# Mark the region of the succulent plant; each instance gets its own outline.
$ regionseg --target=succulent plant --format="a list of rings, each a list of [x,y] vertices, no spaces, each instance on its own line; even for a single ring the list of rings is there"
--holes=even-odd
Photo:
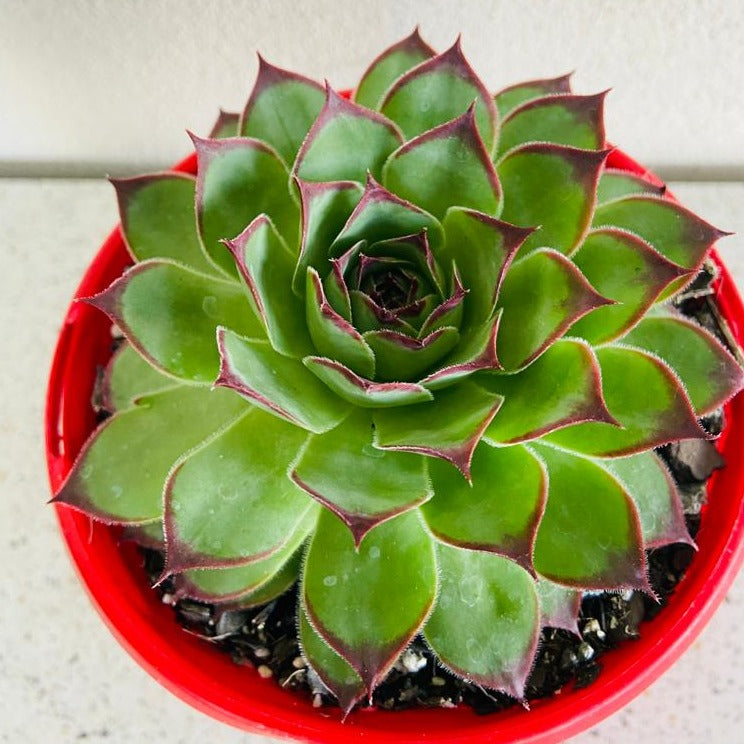
[[[567,77],[521,83],[492,96],[461,54],[460,42],[438,55],[415,33],[379,55],[364,75],[352,98],[259,59],[258,79],[242,114],[222,114],[209,138],[194,137],[197,176],[171,171],[116,181],[123,235],[136,264],[102,293],[85,300],[109,314],[126,339],[106,370],[102,399],[112,414],[88,440],[54,500],[133,531],[141,542],[161,546],[179,595],[226,606],[252,606],[272,600],[299,580],[298,631],[305,658],[347,712],[376,686],[419,632],[445,667],[484,686],[521,699],[543,625],[574,629],[582,591],[633,588],[648,592],[645,549],[689,538],[674,483],[653,448],[672,441],[708,436],[698,421],[740,389],[744,378],[736,361],[710,333],[676,314],[669,300],[694,278],[712,244],[723,234],[642,179],[607,167],[602,94],[574,95]]]

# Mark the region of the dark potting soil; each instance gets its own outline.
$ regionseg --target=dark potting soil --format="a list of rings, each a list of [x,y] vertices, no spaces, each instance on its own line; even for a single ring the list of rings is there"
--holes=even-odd
[[[576,689],[592,684],[601,673],[603,654],[625,642],[639,638],[643,622],[656,616],[663,608],[695,554],[688,544],[674,544],[648,551],[649,580],[659,602],[641,592],[605,593],[586,593],[581,604],[578,636],[562,629],[546,628],[542,631],[538,653],[526,689],[526,701],[553,696],[571,682]],[[313,671],[306,665],[299,649],[296,630],[297,590],[295,586],[275,600],[260,608],[223,610],[217,606],[186,599],[174,600],[172,583],[167,580],[157,587],[163,601],[171,606],[184,630],[198,635],[230,655],[237,664],[252,664],[263,678],[273,677],[280,685],[310,697],[316,707],[336,704]],[[460,704],[470,705],[477,714],[489,714],[519,703],[512,698],[454,676],[439,665],[420,636],[416,637],[374,693],[372,705],[384,709],[401,709],[413,707],[453,707]],[[657,450],[668,465],[681,493],[687,528],[694,538],[699,528],[707,478],[725,463],[712,444],[702,440],[690,440],[662,447]],[[676,302],[678,309],[712,331],[734,352],[736,348],[713,300],[712,282],[716,267],[707,263],[696,280]],[[141,548],[146,572],[154,584],[163,569],[163,555],[156,550]],[[726,422],[720,410],[700,420],[711,433],[720,434]]]

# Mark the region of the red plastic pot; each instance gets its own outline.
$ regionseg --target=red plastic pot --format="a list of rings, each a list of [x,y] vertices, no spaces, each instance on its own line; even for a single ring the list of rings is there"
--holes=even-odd
[[[56,507],[61,530],[77,569],[95,605],[119,641],[148,672],[184,701],[224,722],[266,734],[329,744],[361,740],[388,744],[420,742],[463,743],[477,741],[540,743],[559,742],[597,723],[636,696],[678,658],[694,640],[725,595],[744,558],[744,466],[737,450],[744,437],[744,396],[739,396],[726,406],[728,425],[718,444],[729,466],[713,475],[708,488],[709,498],[697,539],[699,552],[664,610],[653,621],[643,625],[641,638],[603,656],[603,672],[589,688],[563,691],[559,697],[534,702],[529,713],[518,706],[492,716],[478,717],[468,708],[398,712],[363,710],[354,713],[342,724],[337,709],[313,709],[309,701],[259,677],[254,669],[235,665],[229,657],[184,631],[150,588],[135,547],[118,543],[117,532],[69,508]],[[46,443],[51,488],[56,491],[96,422],[90,402],[97,369],[111,354],[110,322],[103,314],[83,303],[72,304],[65,320],[51,370],[46,411]],[[88,296],[105,288],[130,262],[118,228],[108,238],[82,280],[75,297]],[[714,256],[722,271],[717,284],[718,302],[736,340],[744,343],[744,306],[728,272]],[[659,180],[617,150],[610,156],[609,165]],[[194,157],[180,163],[179,170],[195,172]]]

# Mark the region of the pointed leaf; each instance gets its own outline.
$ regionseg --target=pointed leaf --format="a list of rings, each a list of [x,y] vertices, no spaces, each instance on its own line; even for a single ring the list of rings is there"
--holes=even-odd
[[[429,375],[421,381],[422,385],[431,390],[440,389],[451,385],[476,372],[486,370],[497,370],[501,368],[496,349],[496,341],[502,314],[500,310],[491,317],[481,324],[465,324],[465,329],[458,346],[449,357],[445,359],[442,367]]]
[[[373,352],[367,342],[352,325],[335,311],[327,301],[320,278],[314,268],[309,268],[307,273],[306,310],[307,326],[316,349],[320,354],[340,362],[362,376],[372,378],[375,372],[375,360]]]
[[[308,181],[327,181],[348,180],[365,182],[368,171],[378,178],[387,157],[404,141],[396,126],[386,117],[343,98],[327,86],[325,104],[308,134],[297,156],[293,171],[298,177]]]
[[[539,230],[527,239],[521,251],[527,252],[541,246],[549,247],[568,255],[581,243],[590,225],[594,208],[597,183],[609,150],[593,151],[546,143],[533,143],[521,146],[509,152],[499,163],[498,170],[505,196],[501,218],[508,222],[524,226],[540,226]]]
[[[686,394],[674,373],[660,360],[642,351],[620,346],[606,346],[596,350],[602,373],[602,387],[608,410],[623,428],[599,422],[580,423],[547,435],[547,440],[574,451],[602,457],[620,456],[634,453],[680,439],[706,437],[705,432],[700,427]]]
[[[153,260],[137,264],[103,292],[85,301],[107,313],[137,350],[156,368],[179,379],[210,384],[218,372],[219,355],[215,340],[216,326],[225,324],[239,333],[263,336],[261,324],[252,313],[241,288],[236,283],[197,273],[181,265],[167,261]]]
[[[702,416],[721,406],[744,386],[744,372],[735,359],[711,333],[690,320],[677,316],[646,317],[623,338],[623,342],[643,349],[663,359],[676,373],[682,381],[697,415]]]
[[[368,331],[386,329],[397,331],[413,337],[417,335],[416,330],[408,321],[401,318],[402,313],[395,312],[379,306],[370,296],[359,290],[352,289],[349,293],[350,316],[353,320],[354,327],[362,334]],[[430,294],[413,304],[413,310],[432,306],[437,299],[435,295]],[[418,319],[418,311],[412,321]]]
[[[680,496],[675,483],[667,468],[656,453],[648,451],[636,454],[629,457],[607,460],[602,463],[625,487],[636,505],[639,514],[644,544],[647,548],[657,547],[674,542],[692,543],[685,523]]]
[[[553,250],[539,249],[513,264],[506,276],[498,300],[503,312],[497,343],[500,362],[506,370],[516,370],[528,364],[537,357],[555,340],[563,335],[574,322],[596,308],[612,302],[597,293],[573,263],[561,254]]]
[[[565,94],[571,92],[570,83],[571,72],[569,74],[554,78],[533,80],[510,86],[502,90],[495,95],[495,102],[499,115],[503,119],[514,109],[528,101],[553,94]]]
[[[166,571],[172,573],[190,568],[238,565],[263,559],[280,549],[313,504],[287,477],[288,467],[307,437],[305,431],[257,408],[251,408],[242,418],[187,455],[172,470],[164,487],[165,531],[167,544]]]
[[[443,238],[442,226],[437,219],[415,205],[402,199],[384,188],[371,177],[367,177],[364,194],[333,244],[331,252],[332,256],[339,256],[354,245],[363,240],[371,244],[379,241],[417,233],[426,229],[430,246],[435,250],[441,245]]]
[[[431,493],[424,459],[407,453],[383,452],[373,447],[373,426],[369,412],[357,410],[333,430],[309,438],[291,472],[291,479],[314,498],[337,515],[347,526],[355,542],[359,544],[367,533],[378,524],[415,507],[430,498]]]
[[[536,586],[540,603],[541,625],[565,630],[579,637],[578,618],[581,604],[582,592],[557,584],[546,579],[542,578],[537,581]]]
[[[300,194],[302,217],[302,233],[299,253],[292,286],[296,295],[304,297],[307,268],[311,266],[319,271],[326,270],[330,247],[358,203],[363,192],[358,183],[348,181],[315,183],[294,179]]]
[[[547,486],[546,474],[539,460],[523,446],[496,448],[482,442],[475,450],[472,465],[472,485],[468,484],[451,464],[440,460],[429,461],[429,471],[434,492],[434,497],[420,508],[430,529],[441,541],[459,547],[498,553],[512,559],[533,573],[532,554],[537,527],[544,509]]]
[[[294,246],[298,233],[299,215],[297,206],[288,194],[288,172],[277,154],[266,143],[250,138],[233,138],[218,140],[201,139],[192,135],[197,155],[198,166],[196,200],[199,232],[206,252],[230,277],[236,274],[233,259],[220,241],[236,237],[258,214],[268,214],[284,239]]]
[[[690,270],[697,269],[714,242],[727,234],[715,228],[675,202],[665,199],[647,195],[633,195],[599,206],[594,215],[593,226],[614,226],[630,231],[647,241],[653,247],[671,261]]]
[[[223,139],[238,136],[240,114],[236,112],[227,112],[220,108],[218,117],[208,136],[209,139]]]
[[[490,375],[481,379],[481,384],[504,397],[504,403],[484,434],[486,441],[497,443],[512,443],[540,437],[551,431],[582,421],[599,421],[614,423],[603,399],[599,364],[590,346],[582,341],[565,339],[555,342],[537,360],[520,372],[509,375]]]
[[[364,339],[374,354],[376,360],[375,375],[376,379],[384,381],[397,381],[414,380],[426,372],[456,346],[460,337],[456,327],[442,327],[422,339],[416,339],[402,333],[390,330],[369,331],[363,334]]]
[[[385,187],[426,210],[441,220],[451,206],[469,207],[495,216],[501,207],[501,186],[487,150],[477,130],[474,110],[472,105],[464,114],[408,141],[391,155],[383,170],[383,183]]]
[[[463,305],[468,292],[463,286],[459,274],[455,268],[453,282],[453,291],[450,297],[433,309],[420,328],[418,336],[421,339],[438,330],[445,327],[453,327],[459,329],[462,323],[464,309]]]
[[[264,324],[269,341],[274,349],[285,356],[300,357],[312,351],[312,345],[304,319],[304,302],[290,291],[295,265],[294,257],[268,217],[259,214],[238,237],[225,243],[233,255],[240,274],[249,291],[249,297],[254,311]]]
[[[267,142],[277,151],[287,165],[291,165],[309,129],[321,110],[325,96],[323,87],[314,81],[302,76],[274,66],[258,55],[258,72],[255,84],[241,117],[240,134]]]
[[[418,26],[410,35],[390,47],[383,52],[372,62],[363,75],[354,95],[355,102],[372,109],[379,109],[383,96],[390,86],[394,82],[402,75],[416,65],[434,56],[436,52],[420,37]]]
[[[498,145],[498,155],[500,156],[517,146],[530,142],[546,142],[592,150],[599,150],[605,147],[605,134],[603,117],[605,92],[588,96],[574,95],[555,95],[539,98],[526,103],[514,110],[503,120]]]
[[[591,231],[582,245],[573,257],[573,261],[596,290],[603,296],[619,303],[598,308],[571,326],[571,333],[585,338],[595,345],[616,339],[639,321],[670,283],[687,273],[685,269],[669,261],[643,240],[634,235],[615,228],[604,228]]]
[[[162,499],[163,485],[172,466],[177,459],[245,411],[245,403],[228,391],[211,391],[201,386],[186,385],[140,398],[136,406],[116,414],[104,422],[86,442],[65,481],[53,501],[70,505],[109,523],[141,523],[160,520],[163,510]]]
[[[308,618],[321,637],[352,666],[362,679],[369,694],[385,676],[400,653],[422,627],[434,602],[437,582],[435,556],[431,540],[421,524],[419,515],[413,511],[382,523],[368,534],[361,546],[356,546],[348,528],[330,511],[324,511],[307,554],[302,590],[302,595]]]
[[[480,134],[488,152],[492,152],[497,132],[497,115],[492,96],[475,73],[464,56],[458,39],[454,45],[445,52],[422,63],[410,70],[396,81],[387,93],[381,105],[381,111],[399,125],[405,136],[409,140],[461,115],[476,100],[475,116]]]
[[[383,409],[375,412],[374,419],[377,438],[375,444],[377,448],[414,452],[447,460],[460,469],[466,478],[470,481],[470,465],[473,453],[483,433],[503,402],[503,398],[469,381],[465,381],[459,385],[437,391],[434,401],[401,408]]]
[[[117,193],[122,231],[128,250],[138,262],[154,258],[174,259],[204,273],[215,274],[216,268],[203,251],[196,228],[195,203],[196,182],[192,176],[179,173],[162,173],[112,181]]]
[[[649,591],[638,513],[631,498],[621,484],[597,462],[544,446],[537,446],[537,452],[547,465],[549,489],[546,509],[538,530],[535,548],[535,566],[539,573],[557,583],[584,589],[607,590],[633,588]]]
[[[247,564],[215,568],[199,568],[185,571],[174,577],[176,594],[211,603],[239,602],[243,606],[255,604],[263,596],[281,593],[297,580],[301,566],[302,551],[300,547],[317,522],[320,510],[314,504],[305,514],[296,527],[279,549],[267,557]],[[270,595],[265,601],[271,600]]]
[[[348,714],[355,704],[365,696],[365,685],[358,673],[335,651],[328,644],[313,628],[308,619],[304,608],[301,603],[298,609],[299,623],[299,640],[304,658],[317,675],[328,690],[335,696],[344,715]]]
[[[102,386],[101,399],[103,408],[112,413],[116,411],[130,408],[136,400],[144,395],[152,394],[179,384],[176,380],[161,374],[138,353],[130,343],[124,341],[112,357],[105,370]]]
[[[508,559],[490,553],[467,550],[440,544],[436,547],[441,579],[437,602],[424,630],[425,638],[443,664],[457,674],[486,687],[500,690],[517,699],[523,699],[526,683],[537,648],[540,626],[540,610],[534,582],[528,572]]]
[[[442,295],[444,295],[444,278],[439,265],[430,247],[427,230],[423,229],[415,233],[409,234],[401,233],[393,238],[377,241],[367,246],[364,251],[364,256],[396,259],[408,263]]]
[[[337,395],[355,405],[366,408],[379,408],[401,406],[433,399],[433,394],[419,384],[408,382],[375,382],[361,377],[338,362],[321,357],[306,357],[302,362]]]
[[[444,221],[445,244],[440,253],[442,263],[454,262],[468,292],[465,302],[465,327],[481,323],[492,315],[504,275],[519,247],[534,230],[514,226],[473,210],[454,207],[447,211]]]
[[[323,432],[335,426],[348,415],[349,406],[333,393],[297,360],[282,356],[273,350],[268,342],[241,337],[227,329],[219,328],[217,340],[221,359],[220,374],[214,385],[233,389],[252,403],[295,425],[314,432]]]
[[[659,186],[641,176],[622,170],[606,168],[600,178],[597,189],[597,204],[601,205],[609,201],[635,194],[647,194],[662,197],[666,190],[666,186]]]

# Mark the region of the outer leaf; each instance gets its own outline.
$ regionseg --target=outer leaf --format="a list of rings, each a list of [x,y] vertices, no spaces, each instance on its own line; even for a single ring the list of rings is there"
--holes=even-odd
[[[579,636],[578,621],[582,595],[581,591],[568,588],[542,578],[537,581],[536,587],[540,601],[541,616],[540,625],[563,629]]]
[[[313,348],[304,319],[304,302],[292,293],[288,292],[295,269],[295,258],[266,215],[258,215],[238,237],[225,243],[233,255],[240,274],[247,286],[254,311],[264,324],[269,340],[275,350],[286,356],[300,357],[311,352]]]
[[[436,330],[420,340],[392,330],[384,330],[370,331],[363,334],[363,338],[374,354],[376,360],[375,375],[377,379],[385,381],[413,380],[429,370],[457,345],[460,337],[456,327],[446,326]]]
[[[387,49],[374,60],[364,73],[354,95],[355,102],[372,109],[379,109],[383,96],[393,82],[410,69],[421,62],[434,56],[435,52],[421,37],[417,26],[412,34]]]
[[[320,432],[333,428],[348,415],[349,405],[335,395],[297,360],[282,356],[273,350],[268,342],[244,338],[224,328],[219,328],[217,337],[221,360],[220,374],[214,385],[231,388],[250,401],[271,413],[309,431]]]
[[[432,497],[424,458],[396,452],[382,452],[373,448],[373,428],[370,413],[358,410],[331,431],[309,438],[291,472],[291,479],[314,498],[337,515],[347,526],[356,544],[360,544],[367,533],[380,523],[415,507]]]
[[[516,370],[528,364],[537,357],[556,339],[562,336],[573,323],[591,311],[611,302],[597,293],[573,263],[556,251],[541,249],[532,253],[515,263],[508,272],[499,296],[499,305],[504,309],[497,342],[500,362],[506,370]]]
[[[67,504],[109,523],[142,523],[161,519],[163,484],[173,463],[185,452],[191,449],[245,411],[245,403],[226,391],[211,392],[203,387],[186,385],[141,398],[136,406],[116,414],[102,424],[86,442],[65,481],[54,498],[54,502]]]
[[[258,214],[268,214],[285,240],[294,244],[298,231],[299,216],[297,206],[287,193],[288,172],[275,151],[261,141],[249,138],[233,138],[218,140],[201,139],[192,135],[197,155],[198,169],[196,195],[198,226],[206,253],[230,276],[235,276],[235,267],[232,258],[220,241],[236,237]]]
[[[241,419],[222,431],[197,450],[188,454],[172,469],[165,487],[165,531],[167,544],[166,573],[172,573],[199,567],[213,568],[255,562],[277,552],[295,530],[313,504],[286,476],[289,465],[306,439],[306,432],[257,408],[252,408]]]
[[[523,226],[541,226],[539,230],[526,241],[521,251],[525,252],[541,246],[547,246],[568,255],[580,244],[588,229],[594,208],[597,183],[609,150],[599,151],[582,150],[555,144],[533,143],[515,148],[501,160],[498,170],[505,196],[502,219]]]
[[[218,117],[208,136],[209,139],[221,139],[238,136],[239,130],[240,113],[227,112],[220,108]]]
[[[497,134],[497,112],[491,95],[468,63],[462,52],[459,37],[454,45],[443,53],[414,67],[395,82],[387,93],[381,105],[382,112],[399,125],[408,140],[461,115],[475,99],[475,116],[480,134],[488,152],[492,151]]]
[[[490,375],[481,379],[481,384],[504,397],[504,403],[484,434],[485,440],[495,443],[512,443],[540,437],[551,431],[582,421],[602,421],[612,425],[614,421],[603,400],[599,365],[590,346],[580,341],[565,339],[555,343],[537,360],[520,372],[510,375]]]
[[[646,317],[623,338],[623,342],[643,349],[662,358],[676,373],[682,381],[697,415],[705,415],[723,404],[744,386],[744,371],[732,356],[711,333],[689,320],[676,316]]]
[[[375,447],[386,450],[404,450],[446,460],[453,464],[471,481],[470,468],[473,453],[484,431],[495,415],[504,400],[501,396],[489,392],[468,380],[457,386],[437,391],[434,401],[400,408],[378,410],[374,416],[376,435]]]
[[[361,377],[340,363],[323,357],[312,356],[302,359],[305,366],[342,398],[358,406],[366,408],[377,408],[401,406],[434,399],[432,393],[419,384],[408,382],[375,382]]]
[[[398,656],[424,624],[434,601],[437,581],[433,546],[416,513],[410,512],[378,525],[360,546],[356,546],[347,527],[329,511],[324,511],[308,552],[303,580],[302,595],[309,620],[322,638],[352,666],[362,679],[369,694],[385,676]],[[353,605],[355,612],[347,612]]]
[[[430,214],[390,192],[369,176],[366,182],[364,194],[333,244],[331,251],[332,255],[339,256],[356,244],[363,240],[372,243],[405,235],[416,234],[426,229],[429,243],[434,251],[443,241],[442,227],[438,220]]]
[[[572,259],[595,289],[604,296],[619,303],[598,308],[572,326],[571,333],[585,338],[594,344],[604,343],[620,336],[643,316],[671,282],[687,273],[685,269],[669,261],[643,240],[629,233],[613,228],[605,228],[591,231]]]
[[[523,104],[513,111],[503,120],[499,141],[498,154],[502,155],[514,147],[530,142],[548,142],[591,150],[599,150],[605,147],[605,136],[603,115],[606,92],[588,96],[572,95],[553,95],[536,99]]]
[[[549,434],[546,439],[570,450],[603,457],[618,456],[635,453],[675,440],[705,437],[685,392],[673,372],[662,362],[642,351],[616,346],[607,346],[596,350],[601,367],[603,391],[608,410],[623,428],[619,428],[603,423],[582,423]]]
[[[360,375],[370,378],[375,374],[375,358],[372,350],[367,342],[352,325],[336,312],[327,301],[320,278],[314,268],[309,268],[307,273],[306,310],[307,327],[317,350],[320,354],[336,360],[347,366]]]
[[[302,179],[310,181],[327,181],[348,180],[364,182],[369,171],[378,178],[386,158],[404,141],[400,132],[391,121],[382,115],[344,99],[327,85],[325,103],[298,153],[293,172]]]
[[[302,231],[299,255],[292,283],[294,293],[304,298],[307,268],[311,266],[320,271],[326,269],[330,246],[344,225],[359,201],[362,191],[358,184],[350,181],[315,183],[294,179],[300,194],[302,213]]]
[[[108,287],[105,291],[85,300],[109,315],[136,349],[156,368],[179,379],[209,384],[216,376],[219,365],[219,355],[215,342],[216,327],[221,324],[228,325],[239,333],[262,336],[264,330],[251,312],[240,287],[235,283],[197,273],[181,265],[167,261],[153,260],[138,264]]]
[[[195,224],[195,179],[189,175],[177,173],[162,173],[112,181],[117,193],[123,236],[129,252],[138,261],[156,258],[174,259],[204,273],[215,273],[215,266],[206,256],[200,243]]]
[[[532,233],[534,229],[516,227],[474,210],[452,207],[446,214],[443,225],[445,232],[445,245],[440,253],[442,262],[454,262],[468,292],[465,302],[465,328],[482,322],[492,316],[503,278],[517,250],[528,236]]]
[[[164,376],[154,369],[128,342],[124,342],[114,354],[106,368],[103,380],[101,398],[103,408],[111,412],[130,408],[136,400],[144,395],[155,393],[178,384],[172,378]]]
[[[261,596],[267,597],[266,602],[284,592],[298,577],[301,566],[302,550],[299,548],[318,520],[319,509],[311,508],[279,549],[267,557],[242,565],[214,568],[188,570],[174,577],[177,594],[212,603],[238,602],[242,606],[253,606]]]
[[[483,443],[475,449],[472,465],[473,482],[470,486],[450,464],[439,460],[433,460],[428,464],[435,496],[420,508],[429,527],[440,540],[457,547],[493,552],[509,557],[534,574],[532,555],[537,528],[544,509],[547,489],[547,476],[539,460],[523,446],[495,448]]]
[[[669,200],[646,195],[633,195],[599,206],[594,215],[593,225],[598,226],[615,226],[631,231],[645,240],[668,259],[690,270],[695,270],[701,263],[705,255],[716,240],[728,234],[715,228],[678,204]]]
[[[622,482],[633,499],[639,514],[644,544],[648,549],[675,542],[684,542],[693,544],[686,527],[679,494],[675,483],[665,465],[655,453],[648,451],[627,457],[604,461],[604,466]]]
[[[298,610],[299,620],[299,640],[303,655],[310,666],[314,670],[328,690],[336,697],[344,715],[348,714],[357,702],[363,698],[365,693],[365,685],[361,678],[349,663],[330,647],[326,642],[312,627],[308,619],[304,608],[301,604]]]
[[[315,81],[269,64],[258,54],[258,72],[255,84],[241,117],[239,134],[267,142],[278,152],[286,164],[291,165],[309,129],[321,110],[325,98],[323,87]]]
[[[489,688],[502,690],[513,697],[521,700],[537,647],[540,627],[540,609],[534,582],[527,571],[505,558],[484,552],[465,550],[439,544],[436,549],[441,575],[441,585],[435,608],[424,630],[426,640],[443,663],[458,674]]]
[[[571,72],[569,74],[554,78],[533,80],[513,85],[503,89],[495,95],[495,102],[499,115],[503,119],[514,109],[526,102],[544,96],[555,94],[571,93],[570,82]]]
[[[638,514],[631,498],[619,482],[596,462],[548,447],[539,446],[538,452],[547,465],[549,486],[547,506],[538,530],[535,552],[535,566],[539,573],[557,583],[584,589],[610,589],[634,588],[650,591],[648,582]]]
[[[640,176],[622,170],[607,168],[603,172],[600,178],[597,189],[597,204],[601,205],[612,200],[635,194],[648,194],[662,197],[666,190],[666,186],[659,186]]]
[[[383,170],[383,184],[400,196],[415,203],[441,220],[451,206],[469,207],[495,216],[501,207],[501,187],[487,150],[477,130],[474,109],[472,105],[464,114],[408,141],[391,155]]]

